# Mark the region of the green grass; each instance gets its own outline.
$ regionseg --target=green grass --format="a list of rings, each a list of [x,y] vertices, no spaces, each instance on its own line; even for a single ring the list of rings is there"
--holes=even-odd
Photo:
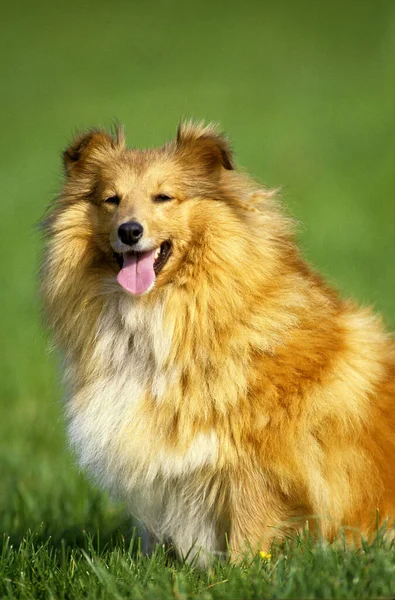
[[[216,565],[211,571],[200,572],[174,560],[160,549],[150,561],[139,554],[132,540],[132,523],[121,507],[92,486],[76,468],[65,439],[56,355],[50,355],[48,341],[41,325],[36,290],[36,274],[41,244],[35,226],[50,198],[56,194],[61,181],[60,152],[76,129],[118,120],[125,124],[129,144],[142,147],[163,142],[173,134],[181,115],[219,121],[232,139],[238,163],[267,185],[279,186],[292,214],[303,223],[300,238],[305,255],[345,294],[379,310],[390,328],[395,326],[394,98],[395,8],[394,0],[307,0],[186,2],[165,0],[146,3],[129,0],[54,3],[22,0],[3,7],[0,27],[1,75],[0,114],[2,119],[0,151],[1,203],[0,265],[2,318],[0,324],[0,532],[4,532],[0,568],[0,596],[13,598],[146,598],[259,598],[268,597],[363,598],[393,597],[395,590],[393,549],[378,543],[360,552],[321,547],[308,540],[295,540],[285,548],[274,549],[270,564],[257,559],[249,566]]]
[[[167,599],[186,600],[191,598],[214,599],[307,598],[391,598],[395,584],[394,551],[379,538],[375,544],[355,552],[312,543],[307,536],[273,548],[271,558],[264,561],[259,556],[235,566],[227,563],[215,563],[209,570],[201,571],[190,565],[175,562],[164,548],[158,547],[150,558],[141,555],[136,537],[127,540],[120,534],[107,544],[100,543],[99,536],[93,538],[87,534],[79,544],[42,542],[39,536],[28,533],[19,546],[15,549],[4,543],[2,561],[3,583],[0,587],[3,597],[40,598],[102,598],[106,600],[126,598],[140,599]]]

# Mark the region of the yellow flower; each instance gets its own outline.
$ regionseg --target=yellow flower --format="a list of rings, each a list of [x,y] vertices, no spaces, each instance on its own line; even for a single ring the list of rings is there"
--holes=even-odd
[[[260,550],[259,555],[263,560],[265,560],[269,561],[271,558],[271,554],[269,553],[263,552],[265,551],[261,551]]]

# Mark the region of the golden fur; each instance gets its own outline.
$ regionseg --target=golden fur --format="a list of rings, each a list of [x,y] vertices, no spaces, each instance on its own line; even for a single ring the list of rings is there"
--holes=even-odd
[[[272,540],[309,521],[312,529],[332,540],[342,527],[368,537],[375,532],[377,511],[380,524],[395,517],[394,427],[395,423],[395,348],[373,313],[340,299],[302,259],[294,241],[292,221],[285,216],[271,191],[261,189],[235,169],[227,140],[212,126],[189,123],[180,126],[176,140],[156,150],[129,150],[120,131],[115,138],[104,131],[92,131],[77,138],[64,154],[66,176],[63,191],[51,208],[45,223],[47,243],[42,269],[42,292],[48,321],[64,354],[70,438],[81,460],[101,483],[128,500],[133,514],[159,539],[170,538],[183,555],[194,546],[203,564],[209,555],[226,550],[226,537],[234,557],[246,547],[267,551]],[[129,218],[144,224],[145,235],[158,246],[165,240],[172,240],[172,253],[149,293],[133,297],[115,281],[119,268],[112,253],[118,225]],[[164,192],[174,199],[157,204],[151,199]],[[107,204],[104,199],[116,195],[121,199],[119,206]]]

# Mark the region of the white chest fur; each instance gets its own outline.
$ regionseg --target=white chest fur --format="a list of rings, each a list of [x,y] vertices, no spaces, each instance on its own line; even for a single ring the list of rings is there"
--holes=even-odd
[[[147,313],[122,301],[116,312],[111,306],[103,313],[98,331],[94,357],[101,365],[99,377],[92,383],[83,387],[73,394],[69,402],[69,436],[81,462],[102,484],[126,498],[130,503],[135,516],[148,523],[151,530],[174,535],[175,520],[180,519],[180,511],[187,512],[186,503],[196,501],[196,497],[187,499],[184,493],[178,499],[170,490],[169,482],[177,480],[179,485],[201,467],[215,463],[218,455],[218,442],[215,432],[197,433],[182,452],[171,449],[161,431],[154,431],[148,412],[142,410],[143,397],[147,391],[160,403],[162,394],[167,387],[173,385],[176,377],[176,367],[168,368],[164,367],[171,343],[171,332],[163,332],[161,305]]]

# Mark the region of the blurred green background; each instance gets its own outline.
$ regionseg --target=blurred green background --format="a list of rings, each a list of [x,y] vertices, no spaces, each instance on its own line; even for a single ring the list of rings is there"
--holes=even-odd
[[[306,257],[345,294],[382,312],[389,327],[395,326],[395,192],[394,188],[395,0],[188,1],[162,1],[31,2],[23,1],[4,4],[1,18],[0,169],[2,190],[0,252],[1,283],[0,484],[0,529],[18,538],[28,528],[58,537],[97,527],[110,529],[120,522],[118,509],[78,473],[66,444],[56,364],[40,322],[36,288],[36,274],[41,244],[36,226],[49,200],[58,192],[61,181],[60,153],[76,130],[98,125],[110,125],[115,118],[125,125],[129,144],[141,147],[161,144],[173,135],[181,116],[218,121],[232,140],[238,163],[265,184],[282,187],[282,195],[292,214],[302,223],[300,239]]]

